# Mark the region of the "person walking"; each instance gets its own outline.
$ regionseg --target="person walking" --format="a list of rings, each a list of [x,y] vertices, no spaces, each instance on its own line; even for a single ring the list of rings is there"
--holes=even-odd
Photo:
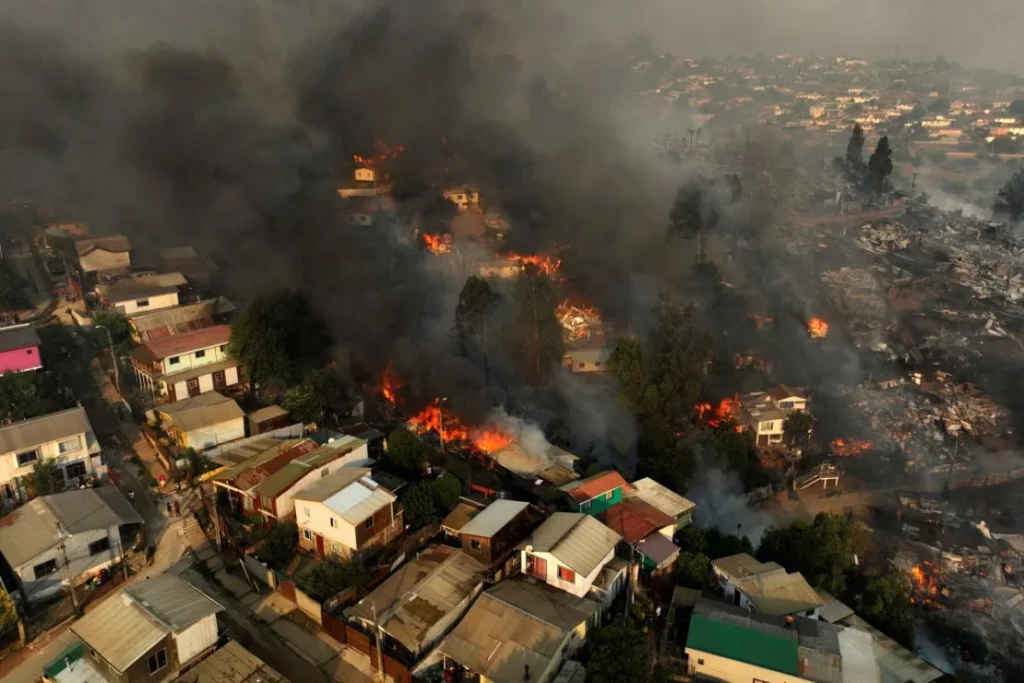
[[[173,505],[174,509],[174,512],[176,517],[180,517],[181,515],[180,505],[178,501],[175,501]]]
[[[167,515],[170,517],[173,513],[173,509],[172,504],[171,502],[167,502],[166,505]]]

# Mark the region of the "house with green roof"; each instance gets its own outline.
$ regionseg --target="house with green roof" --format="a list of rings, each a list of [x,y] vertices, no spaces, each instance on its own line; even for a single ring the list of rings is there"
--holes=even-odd
[[[690,675],[700,680],[729,681],[756,681],[762,683],[843,683],[842,657],[839,642],[839,628],[828,623],[801,617],[774,617],[746,610],[723,602],[701,599],[696,604],[691,620],[685,649]]]

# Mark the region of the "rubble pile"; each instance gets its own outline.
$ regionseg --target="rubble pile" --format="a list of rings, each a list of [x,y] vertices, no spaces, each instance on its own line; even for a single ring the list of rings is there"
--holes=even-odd
[[[563,329],[563,336],[566,343],[573,343],[591,339],[592,335],[599,331],[602,322],[600,315],[596,309],[579,304],[573,304],[566,300],[557,307],[556,314]]]
[[[969,288],[976,297],[983,300],[998,297],[1003,297],[1010,301],[1016,302],[1024,298],[1024,278],[1015,265],[1008,262],[995,260],[992,254],[975,251],[963,250],[959,253],[953,254],[947,267],[958,282]]]
[[[1009,412],[989,397],[981,393],[970,383],[956,384],[945,382],[939,385],[939,394],[945,402],[941,410],[941,420],[947,434],[955,436],[963,430],[977,437],[998,436],[1004,433],[1008,425]]]
[[[831,302],[847,319],[849,331],[863,343],[874,343],[879,335],[881,328],[885,326],[887,321],[887,303],[884,288],[876,277],[866,269],[848,267],[822,272],[822,280],[826,284]]]
[[[892,251],[903,251],[909,248],[914,241],[914,235],[909,228],[898,222],[876,222],[862,227],[857,241],[866,249],[874,253],[884,253]]]

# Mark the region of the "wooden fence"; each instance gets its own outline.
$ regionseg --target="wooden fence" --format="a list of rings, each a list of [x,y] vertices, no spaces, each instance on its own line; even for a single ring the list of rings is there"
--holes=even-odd
[[[335,640],[369,656],[375,671],[378,665],[376,642],[371,642],[371,637],[330,615],[325,612],[322,616],[323,630]],[[385,653],[382,659],[385,674],[399,683],[412,683],[412,676],[409,668]]]

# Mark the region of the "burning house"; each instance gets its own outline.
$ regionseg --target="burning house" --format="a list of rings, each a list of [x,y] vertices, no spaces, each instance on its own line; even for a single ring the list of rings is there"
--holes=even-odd
[[[797,411],[808,411],[808,397],[804,389],[783,385],[778,385],[762,392],[755,392],[739,396],[730,407],[729,414],[753,433],[757,446],[782,443],[784,436],[784,424],[787,417]]]

